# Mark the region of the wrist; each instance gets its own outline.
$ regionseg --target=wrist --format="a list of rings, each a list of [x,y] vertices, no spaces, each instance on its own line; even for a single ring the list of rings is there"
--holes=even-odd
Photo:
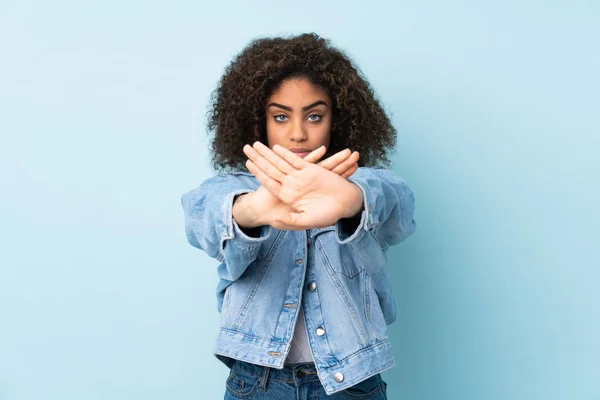
[[[232,211],[232,216],[240,227],[245,228],[255,228],[264,225],[260,220],[259,215],[254,210],[252,206],[253,202],[252,201],[254,192],[249,192],[238,195],[234,200]]]
[[[361,213],[364,208],[364,202],[363,193],[360,187],[353,183],[349,182],[351,189],[352,194],[348,196],[348,203],[345,208],[342,218],[352,218],[357,216]]]

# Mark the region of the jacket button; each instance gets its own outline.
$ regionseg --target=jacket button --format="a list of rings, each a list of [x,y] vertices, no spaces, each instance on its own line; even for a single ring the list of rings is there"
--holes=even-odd
[[[302,259],[298,259],[297,261],[296,259],[296,264],[302,264],[304,260]]]
[[[338,372],[334,374],[334,379],[337,383],[341,383],[344,379],[344,377],[342,373]]]
[[[308,290],[312,292],[317,288],[316,282],[313,281],[308,284]]]
[[[319,336],[323,336],[325,333],[325,329],[322,327],[318,327],[316,330],[316,334]]]

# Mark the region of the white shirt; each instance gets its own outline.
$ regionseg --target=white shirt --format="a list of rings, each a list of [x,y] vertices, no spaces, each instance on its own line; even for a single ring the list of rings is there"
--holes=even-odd
[[[314,362],[310,347],[306,330],[304,314],[301,306],[294,330],[294,334],[291,341],[291,347],[290,352],[285,360],[285,364],[289,364],[310,363]]]

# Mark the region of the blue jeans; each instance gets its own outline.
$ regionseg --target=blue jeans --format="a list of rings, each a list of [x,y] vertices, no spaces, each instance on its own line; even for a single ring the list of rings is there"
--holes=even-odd
[[[282,370],[260,366],[236,360],[232,367],[226,383],[226,391],[224,400],[316,400],[320,399],[329,400],[353,399],[360,400],[386,400],[386,385],[379,373],[347,389],[328,396],[320,382],[314,364],[304,364],[291,367],[286,367]]]

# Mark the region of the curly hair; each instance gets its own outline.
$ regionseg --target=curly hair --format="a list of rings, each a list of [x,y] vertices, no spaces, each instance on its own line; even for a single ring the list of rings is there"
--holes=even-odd
[[[261,38],[253,40],[235,57],[225,71],[217,87],[212,94],[208,114],[207,132],[214,135],[211,141],[212,155],[212,165],[215,170],[229,169],[236,170],[245,170],[246,157],[242,150],[243,146],[258,141],[267,144],[265,107],[268,97],[288,78],[303,77],[326,91],[332,100],[332,115],[331,142],[326,157],[346,148],[360,152],[359,166],[389,165],[388,154],[396,145],[396,131],[367,81],[346,54],[330,45],[330,41],[313,33],[283,38]]]

